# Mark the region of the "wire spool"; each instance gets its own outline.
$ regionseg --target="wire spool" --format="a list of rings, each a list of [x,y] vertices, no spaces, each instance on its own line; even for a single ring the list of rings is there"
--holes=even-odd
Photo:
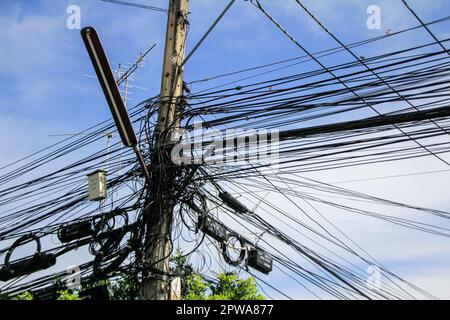
[[[17,239],[10,248],[7,253],[5,257],[5,263],[4,267],[0,271],[0,281],[7,281],[13,278],[32,273],[41,270],[46,269],[56,264],[56,259],[55,255],[51,254],[41,253],[41,248],[40,239],[36,236],[32,234],[28,234]],[[19,247],[31,241],[36,241],[36,251],[32,257],[28,258],[21,259],[15,262],[11,263],[10,261],[12,253]]]
[[[229,234],[226,240],[221,244],[222,254],[225,261],[229,264],[233,266],[237,266],[241,264],[244,260],[246,256],[247,251],[247,247],[243,239],[236,234]],[[231,252],[230,249],[234,251],[235,252]],[[235,245],[238,244],[238,246]]]
[[[28,234],[21,237],[15,241],[8,251],[5,257],[5,262],[4,262],[6,270],[10,272],[15,272],[19,273],[23,271],[23,269],[27,269],[30,266],[37,255],[39,255],[41,251],[41,246],[40,239],[36,236],[32,234]],[[35,241],[36,243],[36,251],[32,258],[27,261],[27,263],[25,263],[21,266],[16,266],[15,268],[11,265],[10,260],[12,254],[17,248],[26,243],[30,242],[31,241]]]
[[[119,247],[121,241],[124,237],[127,231],[121,230],[121,234],[116,238],[112,237],[107,239],[107,240],[96,255],[93,264],[93,271],[95,275],[100,276],[104,276],[112,272],[118,268],[125,260],[128,256],[133,250],[135,244],[138,238],[138,234],[137,230],[133,230],[132,234],[125,247],[118,250],[114,250]],[[106,267],[101,265],[106,263]]]
[[[200,216],[202,216],[206,214],[208,210],[206,198],[203,194],[197,192],[193,194],[192,194],[188,200],[187,198],[184,202],[188,207]]]
[[[120,232],[114,232],[113,229],[117,223],[116,219],[120,216],[124,219],[124,226],[128,225],[128,216],[125,210],[119,209],[111,212],[102,216],[99,222],[94,223],[94,230],[91,243],[89,246],[89,252],[93,255],[98,255],[102,250],[106,250],[112,246],[114,247],[118,245],[123,238],[124,234]],[[116,244],[112,243],[114,239],[118,243]],[[97,245],[99,249],[96,248]]]
[[[124,220],[124,225],[128,225],[128,221],[129,221],[127,213],[128,212],[124,209],[116,209],[112,211],[107,213],[106,213],[100,217],[100,221],[96,222],[94,220],[94,235],[96,235],[100,233],[104,230],[108,231],[113,230],[117,222],[116,220],[119,216],[123,218]]]
[[[93,269],[94,275],[99,276],[105,276],[110,273],[116,270],[125,260],[133,249],[127,245],[127,246],[123,248],[118,251],[108,254],[99,253],[95,256],[93,265]],[[106,265],[101,265],[106,263]]]
[[[119,246],[125,235],[125,232],[121,229],[113,230],[108,232],[104,232],[99,235],[98,234],[89,245],[89,251],[91,254],[96,256],[100,254],[104,254],[110,251]]]
[[[195,198],[198,198],[198,201],[200,205],[200,209],[203,214],[206,214],[208,210],[207,201],[205,195],[200,193],[196,193],[193,197],[193,201],[195,201]]]

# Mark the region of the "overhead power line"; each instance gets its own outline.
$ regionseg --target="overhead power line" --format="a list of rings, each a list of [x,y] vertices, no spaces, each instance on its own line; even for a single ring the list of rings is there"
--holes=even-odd
[[[161,12],[166,13],[168,13],[168,10],[162,8],[151,6],[140,4],[129,2],[117,0],[100,0],[100,1],[112,3],[114,4],[127,6],[144,9]]]
[[[255,0],[256,3],[250,2],[256,7],[282,32],[297,46],[325,70],[335,79],[365,104],[369,108],[377,114],[380,115],[382,114],[371,104],[346,83],[329,68],[323,64],[320,60],[311,53],[297,40],[279,23],[264,9],[259,0]],[[316,23],[323,29],[345,49],[378,78],[383,81],[373,70],[368,67],[363,60],[359,58],[338,39],[298,0],[295,0]],[[396,128],[403,134],[413,140],[421,147],[440,161],[449,166],[450,166],[450,163],[435,153],[428,149],[418,141],[411,138],[408,133],[399,128]],[[393,92],[399,94],[392,87],[385,83]],[[416,108],[410,102],[405,99],[402,99],[414,108]],[[400,94],[399,97],[403,98]]]
[[[405,0],[401,0],[402,2],[411,13],[417,20],[421,25],[431,36],[439,45],[443,50],[447,51],[447,52],[450,56],[450,53],[443,44],[435,35],[431,30],[428,25],[423,22],[423,21],[418,15]]]
[[[204,41],[216,26],[228,11],[235,2],[237,0],[231,0],[227,6],[225,8],[207,31],[202,37],[192,50],[187,56],[179,68],[182,68],[197,50]]]

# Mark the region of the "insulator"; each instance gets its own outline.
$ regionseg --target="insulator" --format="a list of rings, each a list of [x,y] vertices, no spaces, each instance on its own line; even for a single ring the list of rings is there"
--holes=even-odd
[[[236,199],[230,194],[228,192],[224,191],[219,193],[219,197],[225,204],[236,212],[244,214],[250,212],[250,210],[246,208],[243,204]]]

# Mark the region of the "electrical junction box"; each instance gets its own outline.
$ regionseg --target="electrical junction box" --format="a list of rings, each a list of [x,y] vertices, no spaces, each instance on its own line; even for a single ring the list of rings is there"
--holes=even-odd
[[[78,240],[92,235],[94,231],[92,227],[91,221],[81,221],[74,223],[70,224],[61,226],[58,231],[58,239],[63,243],[70,242],[74,240]]]
[[[58,295],[57,292],[58,291],[56,287],[54,286],[50,286],[52,287],[49,287],[41,289],[34,291],[31,292],[33,295],[34,300],[42,301],[49,300],[57,300]]]
[[[265,251],[254,248],[250,248],[249,252],[248,253],[248,265],[253,268],[263,273],[267,274],[272,271],[273,265],[273,258],[267,253]]]
[[[225,241],[227,237],[227,230],[220,222],[216,221],[211,218],[207,216],[201,216],[198,223],[198,227],[201,231],[210,236],[216,240],[220,242]]]
[[[89,174],[88,177],[89,201],[99,201],[105,199],[106,199],[107,195],[106,184],[106,171],[102,170],[98,170]]]

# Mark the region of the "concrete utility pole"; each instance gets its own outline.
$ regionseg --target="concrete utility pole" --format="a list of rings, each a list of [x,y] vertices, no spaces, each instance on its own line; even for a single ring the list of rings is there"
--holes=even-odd
[[[151,267],[149,274],[144,275],[141,298],[151,300],[164,300],[171,299],[175,296],[171,292],[171,284],[167,276],[170,270],[169,265],[170,244],[169,239],[170,235],[173,210],[172,195],[174,182],[174,172],[163,172],[162,168],[171,166],[169,153],[172,140],[171,131],[179,126],[180,99],[183,94],[183,70],[181,66],[185,57],[185,48],[187,29],[188,0],[170,0],[168,16],[160,101],[158,120],[156,129],[158,138],[157,145],[158,153],[153,160],[153,167],[157,168],[153,175],[151,188],[154,199],[148,199],[149,203],[146,215],[147,232],[146,239],[148,246],[145,253],[145,263]]]

